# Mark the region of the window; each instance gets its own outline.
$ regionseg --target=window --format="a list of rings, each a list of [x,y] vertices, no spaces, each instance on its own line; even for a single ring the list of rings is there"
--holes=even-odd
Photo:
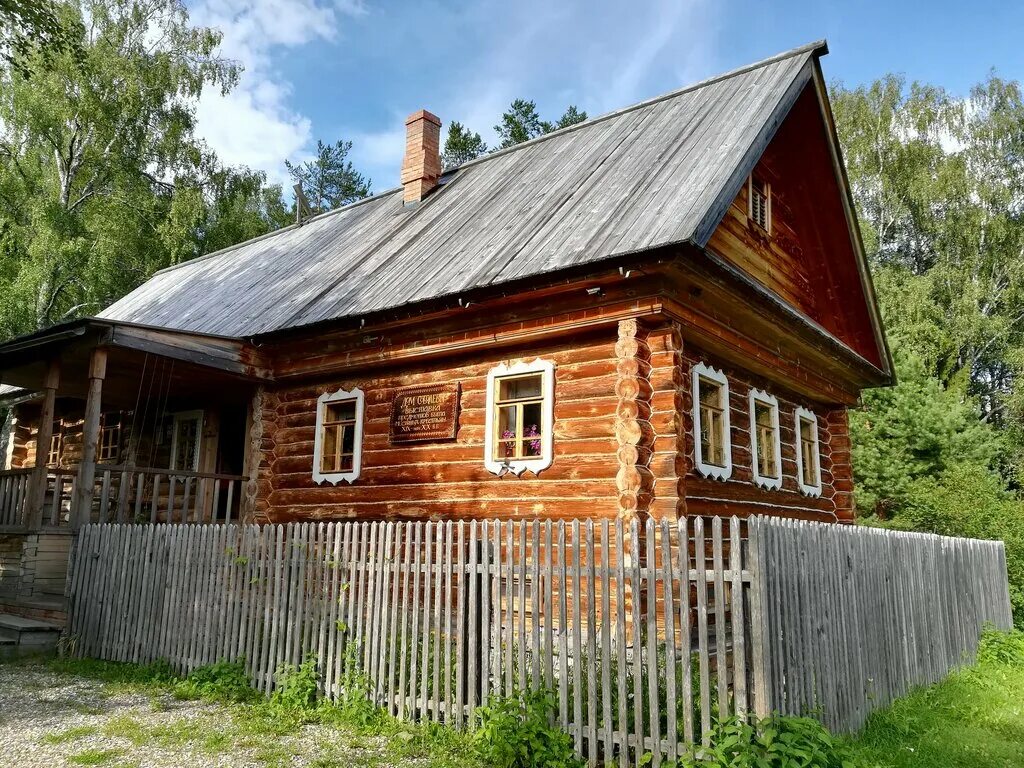
[[[511,366],[503,364],[491,370],[488,376],[486,431],[485,438],[485,468],[499,476],[509,471],[518,476],[528,469],[537,473],[549,467],[552,461],[553,399],[554,365],[550,361],[535,360],[531,363],[521,363]]]
[[[186,471],[198,471],[200,454],[200,447],[202,435],[203,411],[188,411],[174,414],[171,447],[171,456],[170,469]]]
[[[819,457],[818,428],[816,414],[804,408],[797,408],[795,416],[795,428],[797,443],[797,478],[801,492],[809,496],[819,496],[822,490]]]
[[[692,367],[693,419],[696,436],[695,443],[696,468],[704,476],[722,480],[729,478],[732,470],[731,454],[728,380],[723,373],[700,362]]]
[[[363,392],[357,388],[350,391],[340,390],[332,394],[325,393],[318,399],[314,457],[313,478],[316,483],[328,482],[335,484],[343,480],[350,483],[356,480],[360,475],[364,401]]]
[[[48,449],[47,458],[46,462],[48,466],[58,466],[60,462],[63,444],[62,424],[60,420],[55,419]]]
[[[771,216],[771,203],[770,188],[767,182],[751,174],[749,178],[749,217],[752,222],[766,232],[770,232]]]
[[[781,463],[781,445],[779,423],[779,408],[777,399],[763,391],[752,389],[749,394],[749,410],[751,430],[751,445],[753,478],[755,484],[766,489],[777,489],[781,487],[782,480]]]
[[[120,416],[104,414],[102,419],[97,450],[97,461],[115,461],[119,458],[121,442],[121,425]]]

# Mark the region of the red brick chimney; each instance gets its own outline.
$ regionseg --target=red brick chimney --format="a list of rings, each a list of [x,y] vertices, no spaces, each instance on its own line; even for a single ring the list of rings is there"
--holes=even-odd
[[[425,110],[418,110],[406,119],[407,134],[405,155],[402,163],[401,180],[404,190],[404,201],[407,205],[418,203],[437,185],[442,169],[440,155],[440,118]]]

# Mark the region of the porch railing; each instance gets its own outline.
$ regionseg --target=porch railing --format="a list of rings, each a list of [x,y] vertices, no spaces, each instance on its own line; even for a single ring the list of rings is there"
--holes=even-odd
[[[190,523],[209,524],[238,522],[244,476],[115,465],[98,465],[91,509],[80,517],[80,523]],[[66,529],[71,526],[78,468],[49,468],[46,475],[46,487],[38,519],[43,529]],[[0,529],[25,530],[30,524],[29,499],[35,468],[0,471]]]
[[[148,523],[180,523],[209,524],[237,522],[244,476],[163,469],[105,465],[98,465],[93,503],[87,522]]]
[[[30,485],[34,470],[30,469],[17,469],[0,472],[0,528],[17,528],[24,526],[24,513],[28,498]]]

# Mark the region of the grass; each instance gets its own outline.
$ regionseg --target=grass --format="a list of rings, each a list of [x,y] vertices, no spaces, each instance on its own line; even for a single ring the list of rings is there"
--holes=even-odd
[[[873,714],[863,732],[849,741],[852,754],[865,765],[889,768],[1005,768],[1024,765],[1024,633],[1016,632],[1008,636],[986,633],[978,665],[955,672],[939,684],[913,692],[887,708]]]
[[[66,729],[45,735],[40,741],[53,745],[71,744],[80,738],[100,736],[112,742],[68,756],[70,765],[124,765],[123,760],[141,755],[149,745],[172,751],[206,754],[212,757],[245,751],[256,764],[273,768],[291,766],[298,755],[315,755],[310,764],[322,768],[393,766],[413,761],[426,768],[479,768],[467,737],[433,724],[413,725],[389,717],[358,696],[335,705],[309,696],[310,674],[315,675],[315,666],[307,669],[290,670],[273,698],[267,699],[250,689],[238,665],[224,662],[202,669],[183,681],[164,664],[134,665],[85,659],[54,659],[30,662],[45,664],[52,672],[101,682],[103,697],[128,693],[148,696],[151,710],[162,711],[173,700],[205,700],[223,707],[204,716],[151,723],[137,713],[111,716],[99,724]],[[103,715],[103,707],[91,708],[89,714]],[[306,726],[321,726],[313,733]]]
[[[92,766],[95,765],[104,765],[109,763],[123,754],[123,750],[113,749],[102,750],[94,749],[84,751],[68,758],[68,762],[74,765]]]

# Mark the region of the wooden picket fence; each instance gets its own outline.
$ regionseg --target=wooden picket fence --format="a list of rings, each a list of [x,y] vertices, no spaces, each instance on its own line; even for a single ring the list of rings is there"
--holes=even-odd
[[[780,712],[820,714],[837,730],[855,729],[875,702],[948,669],[971,655],[984,622],[1009,625],[1003,545],[935,537],[901,538],[889,533],[764,519],[695,519],[638,524],[604,521],[347,522],[264,526],[88,525],[80,533],[71,567],[68,644],[76,655],[142,663],[165,659],[181,674],[225,658],[243,660],[254,687],[269,692],[281,667],[316,658],[322,693],[337,700],[354,672],[367,683],[370,698],[396,716],[474,728],[481,703],[527,689],[548,688],[557,704],[557,721],[592,765],[637,766],[649,752],[654,766],[708,744],[718,717]],[[926,633],[944,630],[941,656],[910,663],[932,649]],[[928,598],[924,590],[951,587],[944,598]],[[882,550],[889,553],[887,570],[878,568]],[[884,686],[875,669],[888,664]],[[911,630],[917,643],[901,640]],[[902,663],[887,657],[903,651]]]
[[[758,575],[758,602],[765,606],[763,631],[766,662],[765,697],[772,710],[795,715],[812,714],[835,732],[859,731],[871,712],[908,693],[913,687],[937,683],[953,668],[975,659],[980,629],[987,624],[1003,630],[1013,626],[1003,543],[860,527],[817,525],[782,519],[756,518],[748,522],[752,553]]]

